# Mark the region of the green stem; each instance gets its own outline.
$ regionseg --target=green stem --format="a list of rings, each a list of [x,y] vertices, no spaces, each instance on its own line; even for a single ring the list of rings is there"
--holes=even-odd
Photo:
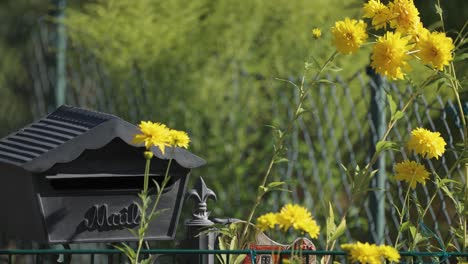
[[[457,168],[464,156],[468,149],[468,129],[463,108],[458,91],[462,89],[461,85],[458,81],[456,73],[455,67],[452,60],[449,66],[449,73],[452,78],[449,79],[450,84],[456,98],[458,108],[460,113],[460,117],[463,127],[463,150],[461,154],[452,167],[449,171],[449,175]],[[467,249],[468,243],[466,236],[467,234],[467,221],[466,214],[463,212],[460,217],[462,221],[463,225],[462,227],[464,236],[463,239],[463,252]],[[465,172],[464,201],[464,212],[465,211],[468,205],[468,168],[466,163],[465,165]],[[443,14],[439,11],[439,15],[443,30],[445,33],[445,27],[443,19]],[[440,1],[441,0],[437,0],[437,4],[439,8],[441,8]],[[463,28],[465,28],[466,22]]]
[[[157,194],[157,196],[155,202],[151,211],[150,215],[153,215],[159,202],[161,196],[164,189],[169,181],[170,177],[169,174],[170,167],[173,159],[171,158],[168,163],[163,181]]]
[[[307,69],[305,69],[304,72],[299,89],[300,95],[299,102],[294,113],[293,119],[291,121],[288,125],[285,131],[280,136],[274,152],[268,164],[268,168],[263,177],[261,187],[266,187],[267,182],[274,164],[276,160],[281,154],[283,150],[284,146],[284,141],[286,137],[291,131],[295,122],[299,117],[301,115],[300,110],[308,94],[309,89],[305,89],[305,77],[307,73]],[[260,204],[265,193],[262,189],[262,191],[259,190],[254,204],[251,209],[248,216],[247,220],[247,224],[244,228],[241,234],[242,234],[239,240],[239,245],[243,248],[246,241],[249,227],[257,208]],[[334,59],[338,53],[335,51],[326,61],[320,69],[315,75],[312,80],[312,85],[317,83],[319,76],[323,73],[326,68]]]
[[[142,206],[140,214],[140,222],[138,234],[139,234],[138,239],[138,245],[136,253],[135,258],[132,262],[133,264],[137,264],[139,259],[140,254],[144,241],[147,225],[147,217],[146,213],[147,203],[148,190],[149,174],[150,169],[151,157],[147,156],[146,160],[144,176],[144,183],[143,190],[141,193]]]
[[[468,164],[465,164],[465,177],[467,177],[467,179],[465,179],[464,198],[464,211],[467,210],[468,202]],[[467,222],[466,213],[463,213],[463,229],[464,233],[463,242],[463,251],[461,252],[466,252],[468,242],[467,239]]]
[[[394,247],[397,248],[398,243],[401,233],[401,228],[403,221],[403,219],[406,213],[406,210],[408,210],[409,205],[407,207],[407,203],[409,204],[409,194],[411,189],[411,185],[409,185],[406,193],[405,196],[402,209],[400,216],[399,225],[399,229],[396,240],[395,241]],[[409,217],[408,218],[409,220]]]
[[[430,83],[437,74],[438,73],[434,73],[434,74],[430,76],[425,80],[424,81],[416,92],[412,93],[412,94],[408,101],[403,107],[401,111],[403,113],[405,113],[408,108],[414,101],[420,93],[426,86],[430,84]],[[372,171],[372,167],[378,159],[380,152],[374,152],[373,156],[371,157],[371,161],[366,165],[365,170],[364,176],[367,177],[370,172]],[[398,120],[392,119],[389,123],[387,129],[384,134],[380,140],[381,141],[385,141],[391,131],[396,124]]]
[[[150,168],[151,158],[147,158],[146,160],[144,176],[144,184],[143,191],[146,195],[148,191],[149,179],[149,172]]]
[[[276,160],[283,150],[285,137],[289,134],[292,129],[294,122],[298,118],[299,114],[299,110],[302,106],[303,102],[307,95],[308,90],[304,90],[305,75],[302,77],[300,89],[301,93],[298,105],[296,110],[292,121],[288,125],[285,132],[280,135],[277,146],[269,162],[268,167],[262,179],[262,182],[260,186],[265,187],[268,181],[269,176],[271,173],[274,164]],[[264,191],[258,191],[255,203],[251,209],[247,219],[247,225],[245,225],[240,238],[239,243],[242,247],[245,242],[249,228],[249,224],[252,220],[256,210],[262,199],[265,193]]]
[[[432,203],[437,195],[437,194],[439,190],[439,186],[437,184],[437,187],[430,199],[423,212],[419,217],[419,220],[416,226],[416,234],[419,233],[420,227],[420,223],[421,221],[424,222],[424,218],[432,204]],[[415,244],[414,247],[416,246]]]
[[[372,167],[377,161],[380,154],[380,152],[375,151],[370,161],[366,166],[364,169],[365,171],[363,175],[365,177],[367,177],[370,172],[372,171]],[[386,130],[380,141],[385,141],[391,131],[396,124],[398,120],[391,119]],[[407,109],[413,102],[419,94],[420,93],[414,92],[416,93],[413,93],[408,101],[404,106],[400,112],[405,113]]]
[[[284,149],[284,141],[286,137],[291,131],[295,122],[299,117],[301,115],[300,110],[308,94],[309,88],[305,89],[305,77],[307,73],[307,69],[305,69],[304,72],[299,89],[300,93],[300,98],[293,117],[291,121],[288,125],[286,129],[280,136],[277,143],[276,148],[268,164],[268,167],[262,179],[261,187],[266,187],[267,182],[274,164],[277,159],[281,154]],[[243,248],[246,241],[249,227],[257,208],[260,204],[265,193],[264,189],[258,191],[256,197],[255,202],[250,211],[247,220],[247,224],[244,228],[241,234],[239,241],[239,245]],[[319,76],[323,73],[326,68],[334,59],[338,53],[335,51],[327,60],[317,73],[315,75],[312,80],[312,85],[317,83]]]

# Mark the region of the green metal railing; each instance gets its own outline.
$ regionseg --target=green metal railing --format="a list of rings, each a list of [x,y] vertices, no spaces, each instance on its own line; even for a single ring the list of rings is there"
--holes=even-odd
[[[43,263],[43,256],[60,256],[61,260],[56,263],[96,263],[97,256],[108,256],[107,263],[127,263],[125,257],[119,250],[113,249],[68,249],[64,250],[50,249],[8,249],[6,250],[0,250],[0,263],[16,263],[15,258],[19,256],[26,256],[24,255],[34,256],[34,260],[30,263]],[[156,259],[155,263],[189,263],[185,257],[189,256],[193,260],[194,256],[201,260],[203,256],[210,255],[226,255],[229,264],[229,259],[236,255],[244,254],[250,257],[253,264],[259,264],[263,263],[256,256],[273,254],[279,256],[278,261],[279,264],[284,263],[282,256],[288,256],[294,252],[291,250],[274,251],[268,250],[204,250],[182,249],[148,249],[141,252],[145,254],[160,256],[166,256],[165,260],[160,262]],[[459,263],[464,261],[468,261],[468,252],[428,252],[400,251],[401,263]],[[330,263],[338,262],[347,263],[346,253],[344,251],[302,250],[302,256],[305,261],[304,263],[309,263],[312,257],[320,257],[329,256]],[[80,262],[72,262],[72,255],[86,256],[86,258],[80,258]],[[119,256],[119,260],[117,261],[111,256]]]

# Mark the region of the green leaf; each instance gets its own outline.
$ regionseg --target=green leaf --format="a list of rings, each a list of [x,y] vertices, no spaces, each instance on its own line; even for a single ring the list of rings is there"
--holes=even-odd
[[[394,148],[398,145],[394,142],[390,141],[378,141],[376,145],[376,152],[381,152],[385,150]]]
[[[333,235],[330,239],[332,241],[333,241],[337,240],[340,236],[344,234],[346,230],[346,220],[347,219],[343,218],[338,226],[335,231]]]
[[[442,8],[437,4],[435,4],[436,13],[441,16],[442,16],[443,12]]]
[[[331,66],[327,68],[328,71],[337,72],[339,72],[343,70],[342,68],[335,66]]]
[[[161,191],[161,189],[159,183],[154,179],[152,179],[153,182],[156,187],[157,193],[160,193]]]
[[[399,111],[396,111],[394,115],[393,115],[391,119],[395,121],[396,121],[400,119],[404,116],[404,113],[398,110]]]
[[[403,222],[400,227],[400,232],[406,231],[407,230],[411,227],[413,226],[414,227],[411,223],[412,222],[407,221],[405,222]]]
[[[243,254],[242,255],[238,255],[234,261],[234,264],[239,264],[243,262],[247,255]]]
[[[279,186],[287,184],[284,182],[272,182],[268,184],[267,188],[275,188]]]
[[[259,195],[262,195],[268,192],[270,190],[266,187],[264,186],[260,186],[259,185],[258,190]]]
[[[416,227],[414,225],[410,224],[408,227],[408,228],[413,239],[414,240],[416,240],[417,233],[416,232]]]
[[[396,249],[400,249],[407,244],[407,240],[405,239],[403,240],[396,245]]]
[[[321,79],[317,81],[319,82],[317,83],[323,83],[335,85],[335,83],[329,80],[325,79]]]
[[[468,59],[468,53],[465,53],[454,57],[454,61],[462,61],[466,59]]]
[[[393,99],[391,95],[389,94],[387,94],[387,99],[389,104],[391,116],[393,116],[396,112],[397,108],[396,104]]]
[[[277,158],[279,159],[275,159],[274,162],[275,164],[288,162],[290,161],[286,158]]]
[[[127,229],[133,236],[138,237],[138,235],[136,231],[132,229]]]
[[[122,252],[130,259],[135,259],[136,255],[135,251],[129,246],[127,244],[123,243],[119,244],[121,245],[113,245],[115,248]]]
[[[327,244],[331,242],[332,241],[331,238],[334,233],[335,233],[336,227],[333,209],[331,204],[329,201],[329,214],[326,220],[326,226]]]
[[[238,245],[239,246],[237,242],[237,236],[233,236],[231,241],[230,243],[229,250],[233,250],[238,249]]]
[[[299,107],[296,112],[296,116],[300,116],[301,115],[305,112],[307,111],[303,108],[301,107]]]
[[[226,246],[223,239],[220,237],[218,237],[219,246],[220,250],[226,250]]]

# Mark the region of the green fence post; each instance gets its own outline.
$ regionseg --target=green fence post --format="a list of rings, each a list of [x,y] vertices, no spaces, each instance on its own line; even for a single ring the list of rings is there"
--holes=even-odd
[[[372,213],[375,227],[371,231],[371,236],[376,244],[383,244],[385,239],[385,226],[386,222],[385,215],[385,185],[386,181],[385,166],[385,153],[381,153],[373,168],[374,170],[378,170],[373,181],[372,187],[377,189],[370,193],[369,202],[370,210]],[[371,146],[371,154],[374,154],[377,142],[382,138],[386,130],[386,115],[385,111],[386,101],[386,97],[384,88],[385,84],[385,78],[376,73],[371,67],[367,67],[367,73],[370,78],[371,97],[370,106],[370,110],[373,127],[370,134],[373,135]]]
[[[56,30],[55,46],[56,52],[56,73],[55,96],[55,106],[58,107],[65,104],[66,98],[65,99],[66,91],[66,52],[67,42],[66,29],[64,23],[64,21],[66,2],[65,0],[53,0],[55,8]]]

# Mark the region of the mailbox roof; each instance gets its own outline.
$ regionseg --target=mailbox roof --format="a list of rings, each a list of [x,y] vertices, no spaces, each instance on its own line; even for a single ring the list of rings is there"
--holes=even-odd
[[[137,147],[142,147],[142,145],[132,143],[133,136],[140,131],[137,127],[116,116],[69,106],[61,106],[57,110],[45,117],[15,132],[0,140],[0,162],[12,164],[33,172],[43,172],[50,168],[57,163],[65,163],[74,160],[84,151],[88,149],[98,149],[106,145],[115,138],[120,138],[128,144]],[[152,149],[155,156],[161,159],[173,158],[182,166],[186,168],[194,168],[203,165],[206,161],[183,149],[177,148],[172,151],[166,151],[164,156],[157,147]]]

